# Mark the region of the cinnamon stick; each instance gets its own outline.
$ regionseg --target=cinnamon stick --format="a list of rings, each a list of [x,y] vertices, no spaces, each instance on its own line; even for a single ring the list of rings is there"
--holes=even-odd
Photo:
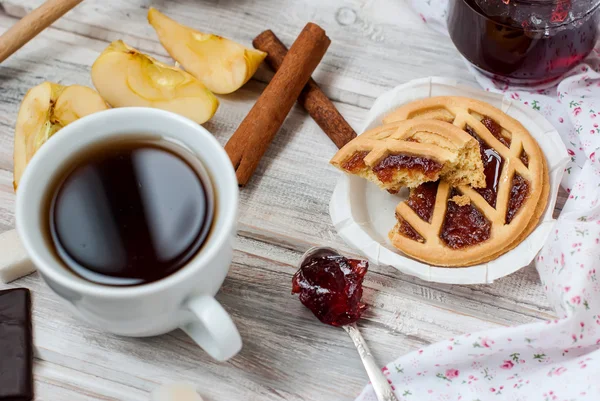
[[[330,39],[326,35],[324,30],[315,24],[309,23],[305,27],[292,46],[275,75],[241,124],[225,146],[227,152],[234,166],[239,185],[243,186],[247,183],[299,95],[314,70],[324,55],[330,43]]]
[[[311,78],[302,91],[297,101],[309,114],[334,143],[338,148],[342,148],[346,144],[357,136],[356,133],[321,89],[315,81]],[[253,41],[253,46],[258,49],[267,53],[266,61],[275,72],[279,70],[288,51],[284,44],[279,39],[271,30],[266,30],[256,37]]]

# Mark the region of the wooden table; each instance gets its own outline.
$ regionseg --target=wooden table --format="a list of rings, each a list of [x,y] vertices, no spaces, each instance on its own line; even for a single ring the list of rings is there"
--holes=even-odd
[[[207,401],[234,400],[353,400],[368,380],[351,341],[342,330],[322,325],[290,293],[292,276],[301,253],[313,245],[329,245],[354,254],[335,233],[328,214],[329,197],[339,174],[327,162],[337,149],[303,110],[295,107],[273,143],[248,187],[242,189],[239,231],[233,265],[218,298],[233,317],[244,339],[244,350],[229,363],[216,363],[179,331],[156,338],[140,339],[120,338],[100,332],[75,319],[63,309],[58,299],[35,274],[0,288],[27,287],[33,290],[36,355],[35,371],[37,399],[46,401],[115,400],[148,400],[148,392],[163,383],[180,380],[196,383]],[[308,20],[323,26],[333,42],[314,76],[354,128],[358,128],[375,97],[396,85],[412,79],[432,75],[455,77],[475,84],[450,40],[430,30],[403,0],[87,0],[0,66],[0,232],[14,227],[14,196],[12,188],[12,162],[13,132],[20,101],[29,88],[45,80],[91,85],[89,68],[99,53],[111,41],[120,39],[145,52],[169,60],[145,17],[150,4],[185,24],[248,44],[262,30],[270,28],[289,46]],[[459,286],[428,283],[383,266],[372,266],[366,279],[364,298],[370,308],[359,325],[381,366],[405,353],[465,332],[548,319],[554,316],[532,265],[491,285]],[[224,144],[253,104],[272,74],[263,66],[253,80],[234,95],[220,96],[221,106],[215,117],[205,126]],[[43,0],[0,0],[5,12],[0,17],[1,32]]]

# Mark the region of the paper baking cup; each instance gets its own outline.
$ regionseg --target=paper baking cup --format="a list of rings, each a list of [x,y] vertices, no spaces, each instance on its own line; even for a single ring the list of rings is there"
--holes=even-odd
[[[458,84],[456,80],[432,77],[412,81],[399,86],[377,98],[369,112],[362,132],[382,124],[382,118],[397,107],[419,99],[438,96],[462,96],[479,99],[495,106],[522,123],[539,144],[547,159],[550,179],[550,197],[547,208],[537,228],[513,250],[488,263],[462,268],[445,268],[428,265],[402,254],[394,248],[388,238],[388,232],[396,225],[395,212],[396,205],[407,198],[408,191],[404,190],[396,195],[391,195],[365,179],[344,174],[339,178],[330,203],[330,215],[339,235],[373,264],[392,266],[400,271],[428,281],[455,284],[473,284],[490,283],[530,264],[545,242],[554,225],[553,213],[560,181],[569,157],[563,143],[554,127],[541,115],[517,101],[513,101],[502,96]]]

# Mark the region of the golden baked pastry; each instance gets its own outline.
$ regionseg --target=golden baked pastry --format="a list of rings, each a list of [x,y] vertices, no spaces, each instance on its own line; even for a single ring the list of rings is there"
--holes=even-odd
[[[479,142],[486,180],[485,188],[476,188],[466,185],[453,185],[446,181],[424,184],[411,190],[408,200],[399,204],[396,210],[397,223],[389,235],[394,246],[410,256],[433,265],[453,267],[474,265],[494,259],[518,245],[537,225],[546,207],[549,191],[549,180],[545,158],[536,141],[520,123],[500,110],[484,102],[460,97],[437,97],[418,101],[403,106],[384,118],[386,125],[407,120],[436,119],[450,123],[472,136]]]
[[[382,188],[394,193],[402,187],[416,187],[425,182],[436,181],[442,178],[455,185],[464,185],[469,184],[475,187],[485,187],[485,179],[477,140],[461,129],[446,122],[434,120],[409,120],[392,122],[368,131],[360,135],[343,147],[332,159],[331,163],[346,172],[360,176],[376,183]]]

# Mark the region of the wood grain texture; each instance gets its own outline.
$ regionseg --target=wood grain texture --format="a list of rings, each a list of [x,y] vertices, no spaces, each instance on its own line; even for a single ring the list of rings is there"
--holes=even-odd
[[[248,185],[241,193],[240,227],[232,269],[217,298],[232,315],[245,341],[241,354],[226,364],[214,363],[180,331],[149,339],[127,339],[104,334],[69,315],[36,273],[1,288],[27,287],[33,290],[36,355],[35,377],[38,400],[146,400],[150,391],[160,384],[182,379],[198,384],[206,401],[235,400],[352,400],[368,381],[351,342],[342,330],[323,326],[290,294],[291,278],[301,253],[313,245],[330,245],[352,255],[330,224],[327,205],[338,174],[327,162],[337,149],[300,107],[293,108]],[[168,60],[145,16],[150,4],[191,26],[221,34],[249,45],[253,37],[270,27],[288,47],[308,20],[321,24],[333,41],[314,77],[351,125],[358,130],[374,98],[397,84],[428,75],[446,75],[474,83],[449,40],[428,29],[400,0],[342,1],[302,0],[204,0],[118,1],[87,0],[0,65],[0,232],[14,227],[14,195],[12,191],[12,137],[19,104],[27,89],[45,80],[90,85],[89,67],[108,42],[120,38],[164,60]],[[370,308],[359,326],[380,364],[436,341],[467,332],[546,319],[554,316],[532,265],[491,285],[461,286],[427,283],[384,266],[373,266],[366,277],[364,298]],[[220,97],[221,106],[214,119],[205,125],[224,145],[259,96],[272,73],[263,66],[255,78],[237,93]],[[0,33],[6,30],[22,15],[40,4],[41,0],[0,0],[7,16],[0,15]]]
[[[11,55],[39,33],[82,1],[83,0],[48,0],[39,7],[33,10],[16,23],[0,37],[0,63]]]

